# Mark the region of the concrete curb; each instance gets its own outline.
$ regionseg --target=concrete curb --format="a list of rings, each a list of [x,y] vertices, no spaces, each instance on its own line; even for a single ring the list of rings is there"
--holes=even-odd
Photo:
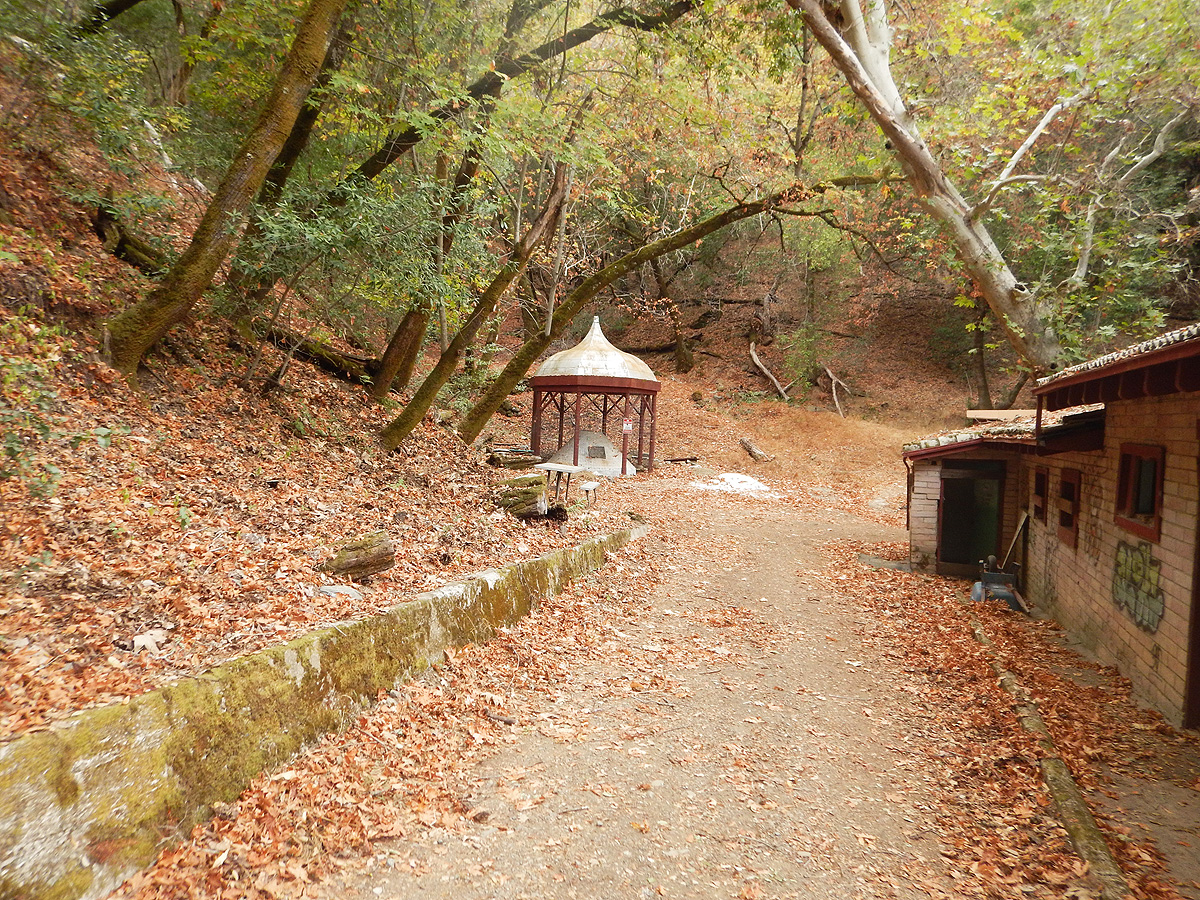
[[[1130,895],[1130,888],[1069,768],[1062,759],[1034,700],[1013,673],[1004,668],[994,656],[995,645],[987,635],[980,621],[971,613],[971,625],[976,640],[988,650],[991,657],[990,663],[1002,686],[1014,699],[1019,720],[1025,731],[1035,738],[1039,749],[1039,763],[1044,780],[1058,809],[1059,817],[1077,854],[1088,864],[1090,873],[1101,883],[1103,900],[1122,900]]]
[[[537,602],[556,593],[567,583],[602,566],[608,553],[649,532],[645,525],[497,570],[488,570],[399,604],[382,614],[317,631],[122,703],[81,713],[47,730],[0,745],[0,899],[70,900],[103,896],[132,872],[152,861],[161,843],[206,817],[212,802],[234,800],[258,773],[279,764],[325,733],[346,727],[381,690],[391,689],[439,660],[446,649],[483,640],[526,615]]]

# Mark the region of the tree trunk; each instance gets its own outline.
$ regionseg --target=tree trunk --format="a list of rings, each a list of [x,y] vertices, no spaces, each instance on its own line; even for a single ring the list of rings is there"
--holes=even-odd
[[[976,408],[986,410],[993,408],[990,388],[986,364],[986,344],[984,337],[982,317],[976,324],[973,334],[975,363],[979,384]]]
[[[469,102],[476,102],[502,87],[503,83],[519,76],[617,26],[623,26],[642,31],[654,31],[671,24],[687,13],[699,7],[696,0],[677,0],[656,15],[648,15],[626,8],[620,8],[598,16],[590,22],[515,58],[498,55],[491,70],[477,79],[463,92]],[[389,134],[381,147],[355,170],[346,181],[371,180],[418,143],[431,129],[425,124]],[[463,100],[457,98],[427,112],[427,117],[434,121],[446,121],[463,113]],[[345,187],[338,187],[331,193],[330,200],[337,203],[337,196]]]
[[[373,399],[383,400],[395,384],[396,390],[402,390],[407,386],[418,358],[430,315],[428,310],[420,306],[412,306],[397,327],[381,360],[379,368],[369,393]]]
[[[1020,375],[1017,380],[997,406],[1000,409],[1011,409],[1015,403],[1021,391],[1030,378],[1030,373],[1024,370]]]
[[[566,295],[555,311],[549,333],[539,333],[526,341],[459,424],[457,433],[468,444],[475,440],[493,415],[533,364],[586,304],[608,285],[652,259],[686,246],[729,224],[754,216],[781,204],[804,200],[824,191],[829,185],[822,185],[809,189],[797,185],[757,201],[741,203],[675,234],[653,242],[627,254],[586,279]]]
[[[646,14],[627,8],[619,8],[598,16],[587,24],[571,30],[520,56],[513,55],[512,41],[506,41],[495,56],[491,69],[466,87],[461,95],[427,111],[426,122],[389,133],[381,147],[340,182],[328,191],[323,199],[308,215],[313,219],[330,209],[342,207],[359,187],[375,178],[433,132],[430,124],[457,119],[472,104],[495,103],[507,81],[539,68],[546,62],[621,25],[637,31],[651,32],[666,27],[699,6],[698,0],[675,0],[656,14]],[[269,292],[277,276],[267,265],[249,300],[255,305]],[[534,5],[515,2],[509,17],[509,30],[516,34],[512,25]]]
[[[385,450],[393,450],[407,437],[421,420],[455,370],[461,357],[486,319],[493,313],[500,298],[525,267],[535,247],[561,212],[565,202],[567,166],[561,163],[556,172],[554,186],[540,215],[532,222],[526,235],[518,242],[509,259],[481,296],[468,318],[402,413],[381,431],[380,440]]]
[[[191,243],[157,287],[147,297],[108,322],[106,338],[113,365],[132,380],[143,354],[192,309],[212,280],[231,249],[241,219],[288,136],[322,64],[334,28],[348,0],[311,0],[276,82],[253,129],[236,154],[194,234]]]
[[[164,87],[164,100],[169,106],[184,107],[188,104],[188,91],[195,65],[194,60],[181,50],[183,58],[170,76],[168,82]],[[224,9],[223,0],[213,0],[202,24],[199,37],[202,41],[207,40],[211,34],[215,21]],[[175,12],[176,27],[181,43],[188,38],[182,0],[172,0]]]
[[[345,16],[336,36],[329,46],[319,72],[306,100],[278,154],[267,173],[257,199],[256,209],[242,238],[243,246],[262,235],[264,216],[275,208],[281,199],[287,182],[303,150],[307,147],[323,108],[324,91],[344,61],[353,38],[352,16]],[[233,315],[235,319],[250,316],[274,284],[274,277],[259,272],[255,282],[257,287],[249,293],[245,290],[249,275],[236,257],[227,283],[237,298]],[[265,292],[261,290],[261,282],[269,279],[271,283]]]
[[[865,21],[858,0],[841,3],[840,29],[832,24],[819,0],[786,0],[802,18],[889,141],[919,199],[949,233],[968,274],[973,278],[1015,351],[1038,372],[1054,369],[1063,351],[1047,320],[1047,312],[1022,283],[1018,282],[986,227],[947,177],[920,134],[891,76],[889,59],[891,30],[886,19],[886,1],[871,1]]]
[[[108,2],[96,4],[89,16],[73,29],[72,35],[78,39],[96,33],[103,29],[112,19],[143,1],[141,0],[108,0]]]

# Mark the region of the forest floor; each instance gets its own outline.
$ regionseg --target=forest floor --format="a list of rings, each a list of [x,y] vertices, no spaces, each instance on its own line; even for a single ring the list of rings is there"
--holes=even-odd
[[[1083,863],[1073,855],[1037,769],[1037,754],[991,670],[992,651],[1032,689],[1075,776],[1101,808],[1103,828],[1138,897],[1200,897],[1193,847],[1200,838],[1200,743],[1133,703],[1122,678],[1073,654],[1053,624],[980,605],[964,606],[964,583],[870,566],[860,556],[903,557],[895,481],[789,480],[775,465],[746,463],[738,480],[718,477],[731,467],[675,467],[604,486],[599,506],[638,511],[653,524],[650,536],[616,554],[608,565],[491,642],[454,653],[436,671],[388,697],[350,728],[257,780],[239,799],[115,893],[114,897],[624,897],[835,898],[874,897],[1100,897]],[[733,442],[746,423],[728,420],[708,436],[713,446]],[[980,617],[998,649],[987,652],[971,633],[970,611]],[[1160,798],[1155,811],[1128,805],[1143,794]]]

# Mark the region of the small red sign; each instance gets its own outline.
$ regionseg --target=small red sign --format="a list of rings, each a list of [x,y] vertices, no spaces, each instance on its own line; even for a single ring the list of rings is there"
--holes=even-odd
[[[633,421],[629,418],[623,419],[622,432],[626,434],[631,434],[633,430]]]

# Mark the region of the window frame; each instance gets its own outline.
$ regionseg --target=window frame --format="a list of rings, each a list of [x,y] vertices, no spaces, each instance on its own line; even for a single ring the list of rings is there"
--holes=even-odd
[[[1047,519],[1047,509],[1049,505],[1049,490],[1050,478],[1048,466],[1038,466],[1033,469],[1033,480],[1031,490],[1031,517],[1045,525]]]
[[[1056,516],[1057,534],[1060,540],[1073,549],[1077,547],[1082,488],[1082,470],[1071,468],[1063,468],[1059,475],[1059,488],[1056,500]],[[1071,496],[1066,493],[1068,486],[1072,487]],[[1068,518],[1069,522],[1064,523],[1064,517]]]
[[[1119,450],[1117,488],[1114,519],[1117,525],[1141,538],[1156,543],[1160,541],[1164,493],[1165,457],[1165,446],[1129,442],[1121,444]],[[1155,480],[1152,499],[1154,509],[1149,513],[1137,513],[1136,509],[1143,497],[1138,489],[1141,481],[1140,471],[1135,475],[1135,464],[1149,460],[1155,464]]]

